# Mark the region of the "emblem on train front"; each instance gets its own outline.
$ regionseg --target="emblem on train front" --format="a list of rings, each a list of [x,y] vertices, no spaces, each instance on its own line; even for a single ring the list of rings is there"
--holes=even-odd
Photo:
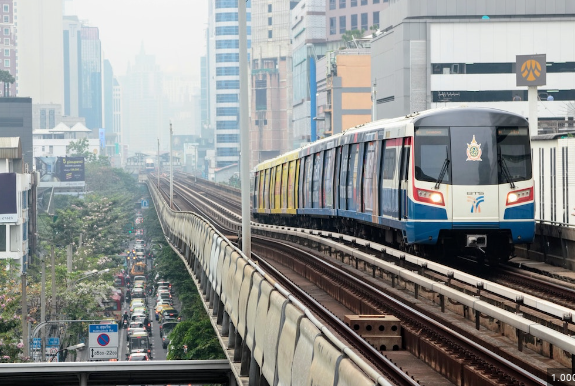
[[[467,201],[471,203],[471,207],[470,212],[473,213],[481,213],[481,203],[483,203],[485,198],[484,195],[479,196],[475,197],[467,195]]]
[[[482,155],[481,144],[477,143],[477,142],[474,135],[472,140],[470,144],[468,142],[467,147],[467,157],[466,161],[482,161],[481,156]]]

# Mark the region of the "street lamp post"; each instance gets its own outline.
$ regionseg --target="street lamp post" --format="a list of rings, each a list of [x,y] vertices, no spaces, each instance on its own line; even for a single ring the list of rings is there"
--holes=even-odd
[[[85,348],[85,344],[84,343],[80,343],[80,344],[75,345],[67,347],[68,348],[63,348],[54,353],[50,358],[49,362],[52,362],[55,357],[60,353],[66,351],[73,351],[77,350],[80,351],[84,349]]]

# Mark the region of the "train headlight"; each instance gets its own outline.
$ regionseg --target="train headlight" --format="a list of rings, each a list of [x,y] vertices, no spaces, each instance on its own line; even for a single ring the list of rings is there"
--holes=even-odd
[[[509,192],[507,195],[506,205],[511,205],[532,201],[533,199],[533,187],[525,189]]]
[[[415,199],[418,201],[432,204],[444,206],[444,201],[442,193],[440,192],[433,191],[416,188],[416,195]]]

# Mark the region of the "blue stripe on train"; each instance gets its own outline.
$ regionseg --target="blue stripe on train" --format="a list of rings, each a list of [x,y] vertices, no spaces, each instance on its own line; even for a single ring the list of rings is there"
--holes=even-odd
[[[504,214],[504,220],[523,219],[533,219],[535,212],[535,207],[533,202],[527,204],[515,206],[514,207],[506,208]]]

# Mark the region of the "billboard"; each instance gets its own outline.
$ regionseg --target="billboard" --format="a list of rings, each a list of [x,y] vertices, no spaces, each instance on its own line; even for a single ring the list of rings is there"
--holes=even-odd
[[[85,187],[85,180],[84,157],[36,157],[36,168],[40,175],[39,187]]]
[[[16,183],[16,173],[0,173],[0,197],[2,198],[0,201],[0,223],[8,223],[17,222],[18,218],[17,206]]]
[[[536,54],[534,55],[516,55],[516,86],[541,86],[546,85],[546,54]]]

